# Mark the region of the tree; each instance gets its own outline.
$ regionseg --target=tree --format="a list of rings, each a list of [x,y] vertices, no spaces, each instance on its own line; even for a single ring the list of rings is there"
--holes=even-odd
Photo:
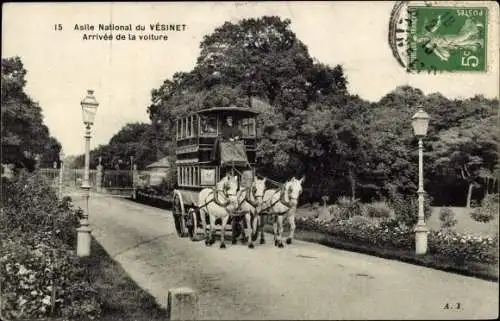
[[[444,131],[440,132],[439,139],[434,145],[434,155],[437,168],[445,173],[454,174],[467,183],[466,207],[470,207],[473,189],[485,184],[487,192],[490,179],[495,184],[497,179],[493,174],[498,165],[498,153],[497,151],[499,130],[498,132],[497,116],[489,116],[491,117],[480,119],[471,119],[471,117],[466,118],[457,126]]]
[[[138,169],[142,169],[157,159],[153,148],[155,139],[151,125],[144,123],[127,123],[112,137],[107,145],[101,145],[90,152],[90,167],[96,167],[99,163],[99,156],[101,159],[101,164],[107,169],[130,169],[133,164],[137,165]],[[72,166],[81,167],[84,165],[84,155],[79,155]]]
[[[60,145],[55,138],[49,136],[49,128],[44,124],[41,108],[38,103],[35,102],[24,92],[26,71],[20,57],[3,58],[1,68],[2,79],[1,96],[2,100],[1,105],[1,112],[2,126],[1,133],[2,155],[2,162],[7,163],[13,163],[18,167],[25,167],[29,169],[34,169],[35,155],[41,155],[43,160],[52,156],[44,155],[45,152],[51,153],[60,150]]]
[[[58,140],[54,137],[50,136],[45,145],[43,151],[41,155],[40,164],[41,167],[52,167],[55,162],[57,167],[58,165],[59,167],[60,161],[59,154],[62,148],[62,147]]]
[[[350,192],[351,199],[356,199],[356,190],[363,185],[358,182],[358,177],[363,177],[368,156],[366,152],[369,148],[367,139],[363,132],[370,113],[369,104],[356,96],[342,96],[340,101],[338,95],[332,94],[329,101],[324,99],[322,103],[314,103],[310,105],[300,131],[301,140],[297,142],[306,158],[305,162],[308,172],[314,172],[318,184],[316,193],[332,193],[332,188],[338,190],[338,195],[342,197],[342,191],[347,187]],[[336,182],[333,187],[331,181]]]
[[[411,129],[411,118],[416,111],[416,107],[423,97],[421,90],[406,86],[397,88],[385,96],[378,102],[371,106],[371,110],[365,123],[364,131],[370,147],[367,151],[366,174],[372,180],[372,184],[377,187],[374,191],[378,196],[392,198],[397,194],[409,195],[416,191],[417,165],[417,145]]]

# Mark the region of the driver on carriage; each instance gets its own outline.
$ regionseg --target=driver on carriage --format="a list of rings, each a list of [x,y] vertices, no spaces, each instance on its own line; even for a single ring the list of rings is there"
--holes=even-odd
[[[236,126],[234,126],[233,121],[233,117],[231,116],[226,116],[225,121],[221,129],[221,137],[223,141],[234,141],[239,140],[242,136],[243,135],[241,130]]]
[[[215,141],[212,149],[211,160],[219,160],[222,167],[229,166],[246,166],[248,162],[244,143],[241,139],[243,135],[242,131],[234,124],[232,116],[229,115],[225,117],[225,121],[222,125],[219,137]]]

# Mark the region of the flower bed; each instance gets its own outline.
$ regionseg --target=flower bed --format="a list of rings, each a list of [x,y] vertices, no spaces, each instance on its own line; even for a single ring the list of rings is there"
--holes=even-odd
[[[95,291],[86,279],[86,270],[78,263],[78,259],[69,246],[53,238],[50,233],[42,233],[28,235],[13,235],[4,241],[0,254],[0,265],[2,277],[2,294],[4,298],[3,315],[10,319],[27,318],[40,318],[50,316],[56,316],[71,319],[82,317],[94,319],[100,315],[100,307]]]
[[[6,319],[31,319],[49,317],[61,317],[65,320],[98,318],[101,309],[98,295],[92,284],[88,281],[88,273],[81,264],[74,250],[76,246],[76,228],[78,224],[79,211],[73,208],[69,198],[60,201],[44,176],[39,173],[24,173],[12,179],[2,179],[2,206],[0,214],[0,277],[2,302],[1,313]]]
[[[369,245],[374,247],[390,249],[390,248],[408,250],[413,250],[415,245],[415,239],[413,230],[403,225],[396,224],[391,221],[384,221],[378,222],[362,216],[355,216],[346,220],[335,219],[328,221],[320,220],[312,217],[304,218],[300,217],[296,218],[296,222],[297,228],[312,231],[320,232],[349,242],[355,244]],[[462,234],[449,230],[443,230],[441,231],[431,231],[428,237],[429,253],[438,254],[449,258],[457,264],[463,264],[466,262],[477,262],[494,264],[498,262],[498,235],[494,237],[482,237]]]

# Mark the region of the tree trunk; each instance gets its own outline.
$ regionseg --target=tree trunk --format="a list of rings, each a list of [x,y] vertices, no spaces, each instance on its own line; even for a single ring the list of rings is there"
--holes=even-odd
[[[353,172],[351,167],[349,167],[348,171],[348,175],[351,186],[351,198],[353,202],[356,198],[355,191],[355,180]]]
[[[472,182],[470,183],[469,184],[467,196],[466,205],[467,208],[470,208],[471,199],[473,187],[474,187],[474,183]]]

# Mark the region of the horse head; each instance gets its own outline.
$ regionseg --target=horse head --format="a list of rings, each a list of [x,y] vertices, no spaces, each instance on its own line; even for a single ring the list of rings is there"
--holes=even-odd
[[[251,187],[251,192],[254,198],[260,203],[262,200],[264,194],[265,188],[266,178],[260,179],[259,179],[256,177],[255,177]]]
[[[251,205],[257,208],[258,208],[262,205],[265,188],[266,178],[260,179],[256,177],[255,177],[251,185],[249,195],[251,199],[247,201],[249,201]]]
[[[238,177],[237,176],[227,175],[218,183],[217,184],[217,190],[222,192],[223,194],[227,199],[227,206],[230,208],[236,208],[237,204],[238,179]]]
[[[302,182],[304,181],[304,177],[297,179],[293,176],[292,179],[288,181],[284,184],[284,198],[287,203],[291,206],[296,207],[298,203],[298,199],[300,195],[302,192]]]

